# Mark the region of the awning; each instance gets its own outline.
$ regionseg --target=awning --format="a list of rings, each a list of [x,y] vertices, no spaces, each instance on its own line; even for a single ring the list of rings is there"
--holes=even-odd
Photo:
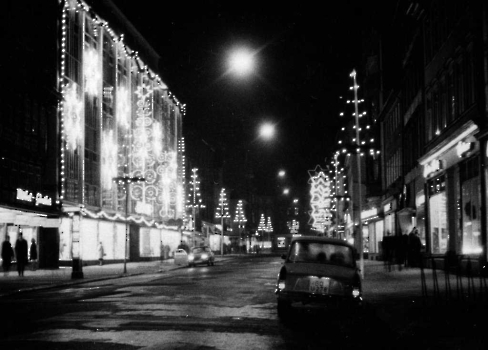
[[[58,228],[60,225],[60,218],[48,218],[45,214],[41,214],[33,212],[30,212],[5,208],[0,208],[0,223],[4,223],[21,226],[45,227],[50,228]]]

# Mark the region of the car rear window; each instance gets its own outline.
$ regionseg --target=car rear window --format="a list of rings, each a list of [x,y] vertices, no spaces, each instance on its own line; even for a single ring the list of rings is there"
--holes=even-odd
[[[354,266],[353,252],[350,247],[328,243],[316,242],[294,242],[291,248],[288,260],[295,263],[321,263],[352,267]]]

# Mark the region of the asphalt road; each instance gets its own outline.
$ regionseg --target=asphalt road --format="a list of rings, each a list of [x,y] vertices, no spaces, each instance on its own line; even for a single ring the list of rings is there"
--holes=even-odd
[[[296,313],[294,322],[284,325],[277,318],[274,284],[282,260],[276,257],[254,257],[242,256],[210,267],[204,266],[177,269],[161,274],[146,274],[10,295],[0,299],[2,326],[0,330],[0,348],[5,349],[267,349],[325,349],[329,348],[356,349],[365,347],[379,349],[447,349],[484,349],[486,338],[485,334],[486,321],[476,321],[483,312],[463,307],[456,309],[459,317],[447,312],[445,306],[424,304],[415,296],[397,292],[394,288],[389,288],[388,278],[374,278],[383,274],[380,270],[368,273],[365,294],[371,298],[362,311],[354,314],[313,310]],[[388,275],[394,280],[398,275]]]

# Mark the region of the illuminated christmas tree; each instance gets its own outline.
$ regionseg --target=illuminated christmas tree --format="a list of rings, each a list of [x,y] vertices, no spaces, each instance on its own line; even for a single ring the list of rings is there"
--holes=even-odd
[[[226,218],[230,218],[227,197],[225,190],[225,188],[222,188],[220,194],[219,199],[219,203],[215,214],[216,218],[220,218],[221,220],[221,233],[222,237],[221,242],[221,255],[223,255],[223,246],[224,226],[224,219]]]
[[[258,231],[264,232],[266,230],[266,226],[265,219],[266,221],[264,214],[261,214],[260,221],[258,225]]]
[[[236,205],[236,210],[234,218],[234,222],[238,223],[238,227],[241,228],[244,226],[243,224],[247,222],[247,220],[245,216],[243,208],[243,204],[242,200],[239,200],[237,206]]]
[[[200,208],[205,208],[205,206],[202,202],[200,190],[200,183],[197,172],[198,170],[197,168],[193,168],[192,171],[191,180],[189,183],[189,189],[188,193],[187,206],[186,204],[187,209],[191,209],[191,214],[189,214],[191,218],[192,225],[191,227],[194,231],[196,224],[196,217]]]

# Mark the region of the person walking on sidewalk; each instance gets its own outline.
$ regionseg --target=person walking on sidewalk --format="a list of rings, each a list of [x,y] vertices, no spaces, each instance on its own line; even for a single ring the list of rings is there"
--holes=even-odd
[[[104,249],[101,241],[100,240],[98,247],[98,257],[100,264],[101,267],[103,264],[103,256],[105,255],[104,253]]]
[[[2,267],[3,265],[4,276],[8,276],[12,262],[12,259],[14,255],[14,252],[12,246],[10,242],[10,238],[7,234],[5,240],[2,244],[1,256],[3,263]]]
[[[29,252],[29,259],[31,262],[33,272],[36,268],[37,262],[37,246],[36,242],[34,238],[31,239],[31,244]]]
[[[25,265],[27,264],[28,258],[27,253],[28,255],[28,245],[27,241],[23,238],[23,236],[22,232],[19,232],[17,242],[16,240],[15,248],[15,252],[17,265],[18,275],[20,276],[24,276]]]

